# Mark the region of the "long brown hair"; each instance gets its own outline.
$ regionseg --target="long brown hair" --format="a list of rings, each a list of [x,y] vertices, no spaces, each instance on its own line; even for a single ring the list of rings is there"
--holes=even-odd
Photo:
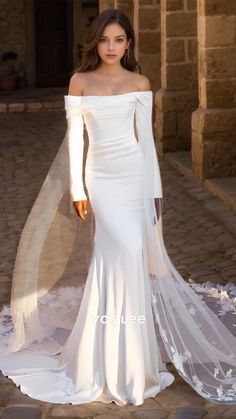
[[[72,71],[71,75],[77,72],[82,72],[91,71],[97,68],[101,60],[101,59],[97,51],[97,45],[103,33],[106,26],[110,23],[116,22],[123,28],[126,34],[128,40],[131,39],[129,48],[121,59],[121,65],[125,68],[130,71],[137,72],[141,73],[141,69],[138,63],[135,58],[134,50],[135,44],[135,37],[134,32],[129,19],[124,12],[118,9],[108,8],[110,9],[106,9],[97,15],[92,22],[87,35],[86,41],[81,50],[81,60],[78,68]]]

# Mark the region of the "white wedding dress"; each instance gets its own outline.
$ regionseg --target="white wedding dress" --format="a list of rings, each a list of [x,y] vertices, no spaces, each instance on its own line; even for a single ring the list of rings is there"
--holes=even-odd
[[[174,381],[174,375],[167,370],[165,361],[171,361],[185,380],[202,396],[217,403],[236,404],[236,339],[214,313],[179,275],[167,254],[162,237],[162,185],[152,130],[152,91],[142,91],[110,96],[65,96],[65,106],[68,125],[67,132],[24,227],[18,249],[14,271],[10,310],[6,305],[1,313],[0,369],[20,387],[22,392],[36,399],[56,403],[82,404],[93,401],[114,402],[121,406],[130,403],[141,405],[147,397],[154,397]],[[75,213],[71,201],[89,198],[92,211],[83,223]],[[85,225],[93,220],[94,215],[95,229],[91,250],[83,236]],[[88,133],[89,145],[85,168],[86,195],[83,184],[84,122]],[[84,273],[85,285],[80,284],[78,267],[83,266],[84,256],[88,262],[88,271]],[[137,139],[134,130],[134,116],[137,130]]]

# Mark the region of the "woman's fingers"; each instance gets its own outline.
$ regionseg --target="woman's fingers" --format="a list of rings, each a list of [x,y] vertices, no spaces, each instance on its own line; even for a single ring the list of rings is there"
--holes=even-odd
[[[73,204],[77,214],[82,220],[85,220],[87,212],[87,200],[82,200],[78,201],[74,201]]]

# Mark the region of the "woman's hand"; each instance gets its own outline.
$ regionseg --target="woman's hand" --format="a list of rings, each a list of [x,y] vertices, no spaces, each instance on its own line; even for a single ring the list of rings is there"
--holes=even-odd
[[[85,214],[87,214],[87,200],[80,200],[78,201],[73,201],[73,205],[75,209],[78,216],[83,220],[85,220],[86,219]]]

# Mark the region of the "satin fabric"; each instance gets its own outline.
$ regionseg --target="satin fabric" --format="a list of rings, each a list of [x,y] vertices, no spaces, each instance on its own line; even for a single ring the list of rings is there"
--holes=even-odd
[[[78,314],[68,338],[60,350],[50,356],[45,353],[51,342],[42,344],[39,353],[33,344],[29,345],[17,352],[8,354],[6,358],[0,355],[1,369],[27,394],[34,398],[50,402],[80,404],[96,400],[107,403],[112,401],[121,406],[128,403],[136,405],[142,404],[145,398],[154,397],[163,389],[172,384],[174,377],[167,369],[165,364],[162,360],[155,330],[152,306],[147,257],[144,246],[145,241],[144,174],[144,152],[134,133],[134,116],[139,92],[109,97],[83,97],[65,96],[65,104],[68,127],[68,145],[70,168],[70,190],[71,200],[87,199],[83,184],[82,171],[84,140],[84,122],[88,131],[89,141],[85,170],[85,182],[89,199],[95,219],[94,245],[86,283]],[[160,182],[156,187],[157,196],[160,193]]]
[[[23,229],[17,252],[14,270],[10,310],[7,305],[0,314],[0,369],[20,385],[22,391],[41,400],[63,403],[85,403],[92,400],[109,401],[122,405],[130,402],[138,406],[147,397],[153,396],[173,382],[174,376],[166,370],[165,361],[171,361],[181,376],[196,392],[209,401],[225,404],[236,404],[236,339],[234,335],[235,305],[226,321],[216,314],[217,306],[202,299],[180,275],[167,253],[164,242],[162,224],[162,184],[152,130],[152,91],[108,96],[64,96],[68,129]],[[85,223],[79,220],[71,204],[73,199],[85,199],[89,198],[93,210]],[[82,180],[83,140],[84,121],[89,135],[89,148],[85,167],[86,192]],[[83,238],[84,226],[95,223],[95,233]],[[137,129],[137,139],[133,130],[134,115]],[[88,237],[92,237],[91,254]],[[83,267],[88,261],[88,272]],[[86,286],[81,285],[81,276]]]

